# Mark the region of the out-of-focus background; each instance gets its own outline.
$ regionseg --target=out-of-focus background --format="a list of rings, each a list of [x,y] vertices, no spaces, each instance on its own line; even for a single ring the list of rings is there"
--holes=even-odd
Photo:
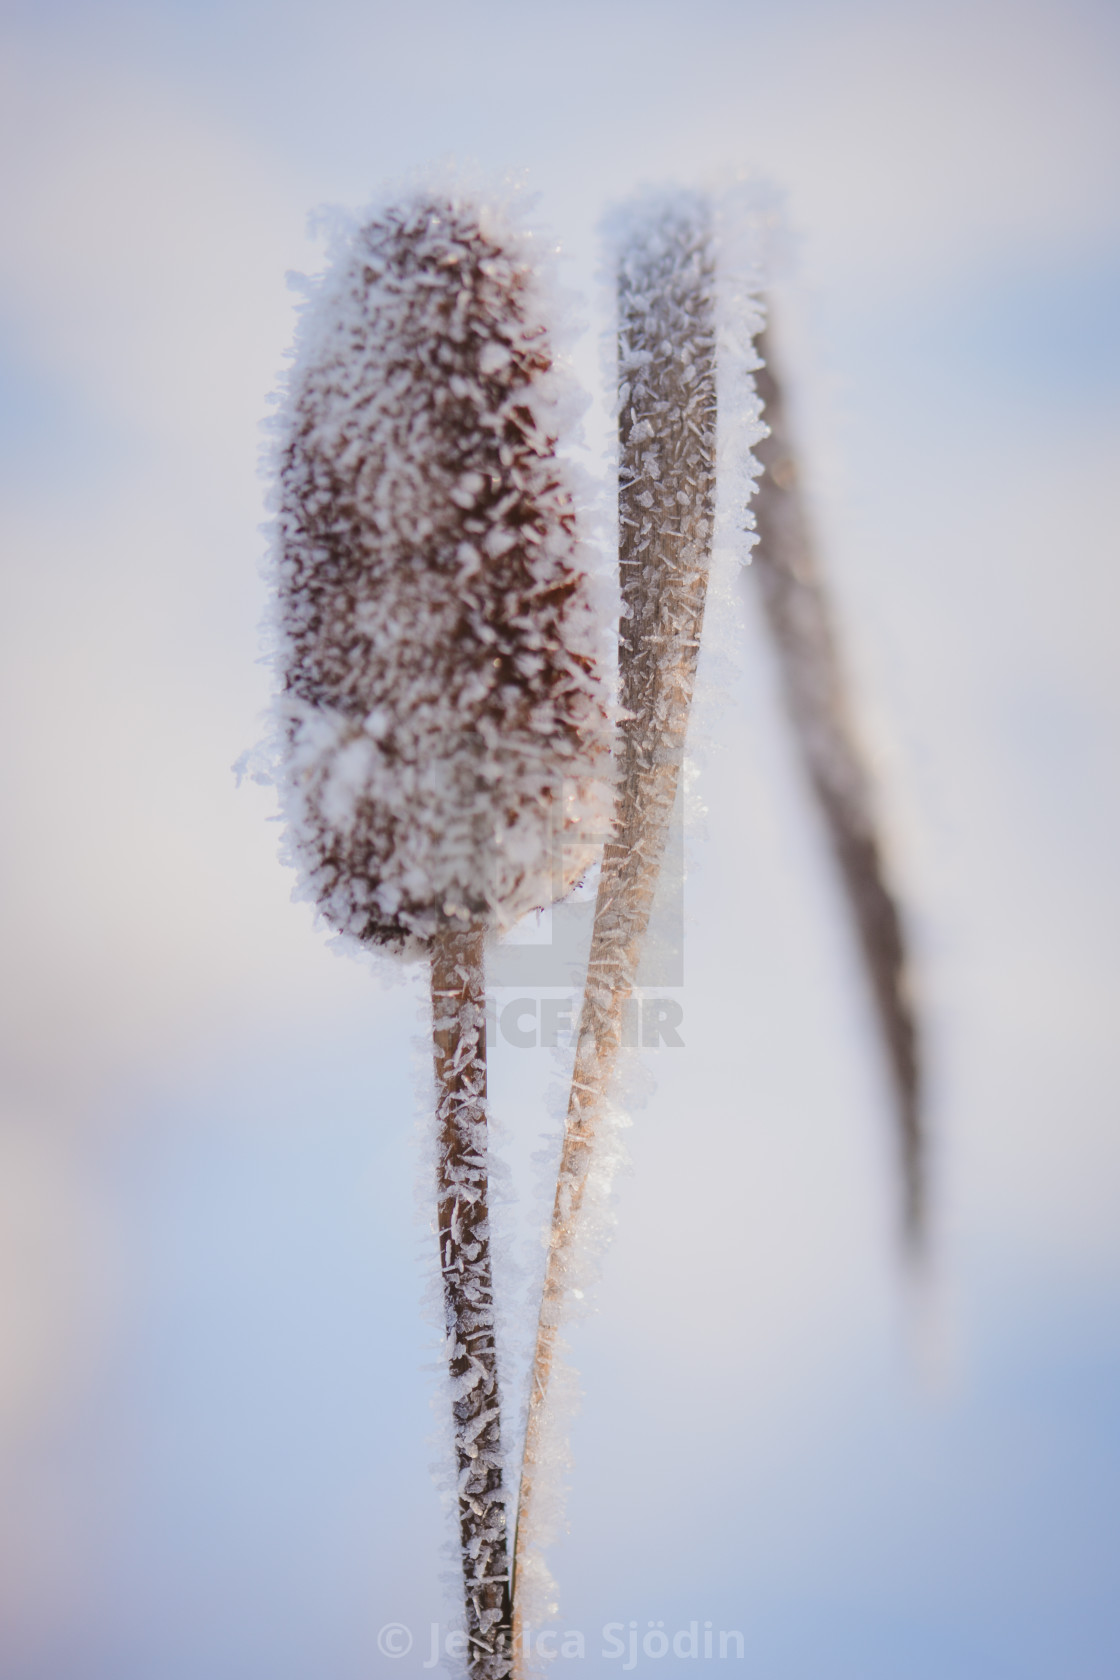
[[[562,1625],[586,1634],[585,1673],[615,1673],[598,1631],[608,1622],[741,1630],[744,1672],[771,1680],[1110,1680],[1119,1671],[1116,943],[1120,281],[1120,14],[1090,0],[735,0],[389,4],[340,0],[7,0],[0,24],[5,181],[0,253],[3,466],[3,1120],[0,1135],[0,1670],[12,1680],[338,1680],[418,1671],[446,1605],[435,1447],[411,1038],[421,1029],[419,976],[391,990],[329,951],[278,862],[267,792],[234,784],[229,765],[257,737],[262,706],[259,429],[294,323],[285,272],[319,265],[306,218],[448,154],[525,171],[589,306],[580,371],[596,382],[595,228],[607,204],[641,184],[748,166],[784,189],[791,231],[777,325],[822,555],[833,587],[917,952],[931,1075],[933,1262],[924,1290],[908,1290],[898,1263],[889,1111],[862,982],[829,859],[793,754],[746,573],[740,668],[723,676],[696,792],[707,812],[689,838],[684,1048],[648,1054],[658,1087],[636,1119],[597,1311],[575,1337],[586,1400],[574,1430],[570,1536],[555,1549]],[[494,1110],[527,1196],[555,1060],[498,1042]],[[407,1658],[378,1652],[387,1622],[415,1633]],[[671,1655],[640,1672],[693,1672]]]

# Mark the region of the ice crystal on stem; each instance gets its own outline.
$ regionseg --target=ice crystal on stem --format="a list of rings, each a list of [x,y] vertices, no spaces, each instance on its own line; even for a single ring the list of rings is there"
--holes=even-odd
[[[437,1089],[438,1237],[450,1356],[460,1538],[471,1672],[482,1680],[507,1674],[511,1613],[499,1389],[487,1193],[485,1001],[482,933],[442,931],[433,941],[431,978]]]

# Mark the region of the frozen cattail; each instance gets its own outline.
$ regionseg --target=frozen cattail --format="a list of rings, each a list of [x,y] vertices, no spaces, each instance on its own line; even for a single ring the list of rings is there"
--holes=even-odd
[[[639,203],[624,222],[617,260],[619,419],[619,561],[623,613],[619,635],[619,685],[622,720],[617,746],[615,822],[604,853],[569,1107],[550,1233],[543,1297],[537,1333],[516,1537],[518,1598],[525,1601],[522,1583],[548,1582],[540,1548],[547,1536],[539,1515],[542,1476],[546,1476],[549,1387],[580,1235],[580,1215],[594,1162],[626,1003],[633,989],[678,785],[698,661],[715,519],[716,471],[716,256],[712,205],[702,194],[682,193]]]
[[[755,375],[770,433],[756,451],[764,469],[755,500],[758,535],[755,570],[779,659],[789,711],[813,788],[822,810],[848,896],[870,979],[893,1083],[899,1135],[904,1235],[912,1251],[921,1249],[925,1220],[924,1157],[918,1032],[908,984],[908,967],[902,920],[888,880],[875,814],[871,781],[852,726],[850,702],[825,588],[814,549],[768,334],[758,344],[765,364]]]
[[[491,207],[454,194],[425,193],[377,215],[356,230],[308,313],[291,385],[281,457],[278,573],[289,840],[307,890],[333,928],[355,940],[431,957],[439,1156],[438,1229],[452,1389],[469,1672],[481,1680],[508,1674],[511,1608],[487,1200],[484,934],[553,899],[587,865],[577,846],[564,844],[593,809],[608,736],[595,666],[597,628],[577,541],[573,495],[555,451],[564,397],[545,323],[546,305],[534,242]]]
[[[509,921],[553,898],[554,835],[575,827],[602,745],[602,705],[593,669],[595,624],[579,562],[572,495],[554,453],[563,400],[542,318],[541,285],[531,239],[514,236],[488,208],[422,195],[360,227],[310,313],[293,379],[280,475],[279,583],[292,842],[307,885],[327,920],[342,933],[400,950],[421,947],[440,929]],[[568,886],[587,865],[576,848],[564,847]]]

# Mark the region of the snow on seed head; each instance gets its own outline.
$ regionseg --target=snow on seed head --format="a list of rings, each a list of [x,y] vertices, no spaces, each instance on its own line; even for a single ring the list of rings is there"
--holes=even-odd
[[[608,726],[595,663],[599,631],[581,561],[574,499],[556,447],[563,396],[546,325],[544,294],[533,245],[491,208],[450,195],[422,194],[364,223],[327,276],[305,317],[290,386],[280,452],[277,575],[289,849],[329,924],[344,934],[404,951],[424,943],[441,927],[481,921],[503,925],[568,889],[590,861],[587,846],[556,843],[598,825]]]

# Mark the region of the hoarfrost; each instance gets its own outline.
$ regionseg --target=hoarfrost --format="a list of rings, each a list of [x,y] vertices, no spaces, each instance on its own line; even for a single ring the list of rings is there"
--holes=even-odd
[[[441,926],[507,925],[575,882],[593,854],[570,840],[599,821],[608,742],[606,713],[596,672],[597,624],[583,563],[572,481],[555,447],[576,406],[545,329],[547,292],[533,238],[514,231],[498,208],[449,193],[423,193],[354,229],[305,309],[280,430],[275,563],[279,683],[276,731],[288,856],[328,923],[341,934],[400,952],[418,952]]]
[[[562,1522],[567,1423],[577,1390],[560,1333],[576,1303],[583,1303],[611,1228],[610,1187],[622,1155],[621,1132],[636,1094],[619,1074],[623,1013],[634,987],[684,760],[687,727],[699,658],[714,546],[746,557],[752,537],[744,513],[759,470],[749,449],[764,433],[751,377],[754,336],[763,325],[757,295],[763,280],[763,226],[771,213],[765,199],[742,189],[718,199],[692,191],[645,196],[616,218],[612,232],[617,290],[618,457],[620,590],[617,808],[599,879],[594,931],[554,1203],[532,1375],[516,1537],[515,1649],[518,1675],[528,1671],[516,1629],[548,1619],[554,1590],[544,1551]]]

